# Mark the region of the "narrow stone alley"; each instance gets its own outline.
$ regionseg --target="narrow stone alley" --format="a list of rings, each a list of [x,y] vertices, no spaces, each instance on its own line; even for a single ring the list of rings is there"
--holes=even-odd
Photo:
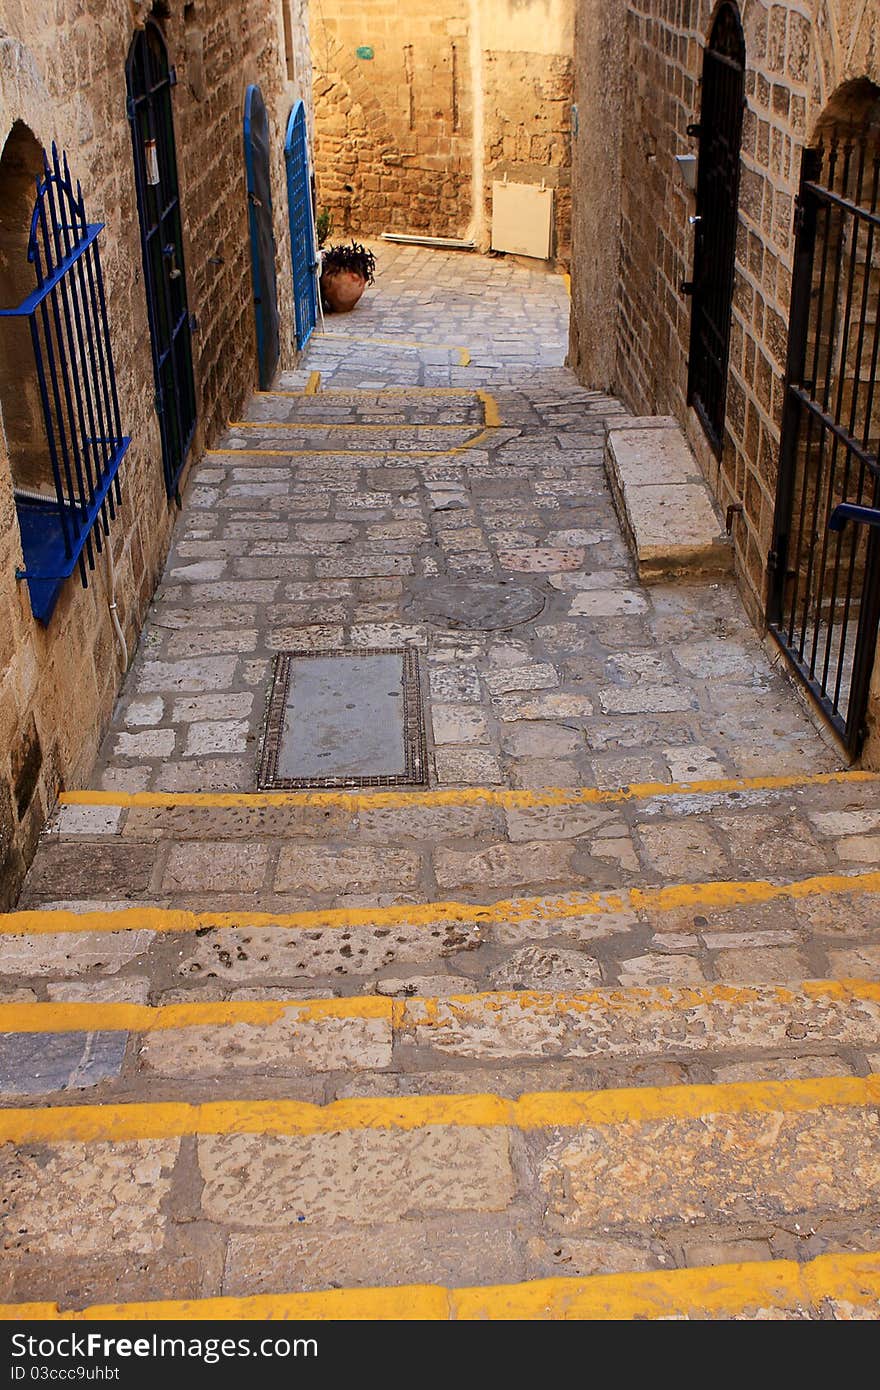
[[[880,1305],[878,1118],[880,1053],[877,775],[850,771],[747,619],[731,577],[640,583],[605,476],[606,434],[627,419],[617,400],[582,388],[564,365],[569,300],[563,278],[508,260],[380,245],[378,281],[352,315],[327,320],[295,372],[282,374],[192,471],[168,563],[89,786],[66,790],[3,934],[0,1052],[5,1316],[111,1307],[108,1316],[192,1316],[366,1318],[877,1317]],[[266,782],[264,740],[275,653],[393,653],[418,651],[412,739],[426,738],[411,779],[330,777],[298,791]]]

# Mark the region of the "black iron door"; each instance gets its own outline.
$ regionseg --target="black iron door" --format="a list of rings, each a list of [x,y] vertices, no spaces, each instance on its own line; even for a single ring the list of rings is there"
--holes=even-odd
[[[779,474],[770,565],[769,624],[775,638],[850,752],[856,754],[865,735],[865,715],[880,618],[880,530],[864,523],[871,515],[836,509],[880,507],[880,213],[880,143],[876,132],[860,137],[832,135],[823,148],[805,150],[802,165]]]
[[[175,79],[162,33],[154,22],[149,22],[133,39],[126,68],[129,118],[131,124],[143,263],[166,491],[173,497],[195,429],[196,413],[190,318],[188,310],[171,93]]]
[[[715,454],[721,457],[735,264],[740,155],[744,102],[745,46],[737,6],[725,2],[717,14],[704,60],[700,122],[691,132],[699,136],[699,152],[688,392],[688,401],[696,409]]]
[[[246,93],[244,119],[244,136],[252,274],[260,388],[266,390],[271,386],[279,356],[279,328],[275,255],[276,249],[274,234],[270,177],[270,132],[268,116],[260,89],[257,85],[250,84]]]

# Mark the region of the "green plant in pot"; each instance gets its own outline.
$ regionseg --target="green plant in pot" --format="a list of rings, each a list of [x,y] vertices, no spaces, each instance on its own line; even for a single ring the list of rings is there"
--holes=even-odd
[[[322,302],[325,309],[336,312],[349,312],[359,300],[368,284],[374,282],[375,258],[372,252],[362,245],[353,241],[348,245],[332,246],[321,252],[322,264],[320,283]]]

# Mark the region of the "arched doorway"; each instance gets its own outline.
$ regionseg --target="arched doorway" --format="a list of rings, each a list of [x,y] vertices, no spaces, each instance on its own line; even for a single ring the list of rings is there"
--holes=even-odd
[[[865,78],[841,86],[821,118],[811,147],[804,150],[798,208],[785,396],[772,552],[768,614],[769,628],[815,700],[853,755],[864,739],[868,694],[880,620],[880,530],[870,526],[870,516],[837,508],[880,508],[880,89]]]
[[[699,152],[688,388],[688,400],[699,417],[714,453],[719,457],[722,451],[734,279],[745,77],[745,43],[737,5],[726,0],[718,9],[704,58],[699,126],[689,129],[699,137]]]
[[[151,20],[134,36],[126,65],[129,119],[131,124],[144,275],[167,496],[174,497],[195,429],[196,413],[190,317],[188,308],[171,91],[172,74],[164,38],[157,24]]]

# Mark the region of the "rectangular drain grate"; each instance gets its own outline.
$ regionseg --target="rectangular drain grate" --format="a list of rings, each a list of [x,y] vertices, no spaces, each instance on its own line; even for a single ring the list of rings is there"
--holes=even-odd
[[[258,777],[260,789],[324,789],[370,786],[426,785],[428,780],[425,732],[417,649],[409,646],[400,648],[370,648],[348,651],[328,650],[279,652],[276,657]]]

